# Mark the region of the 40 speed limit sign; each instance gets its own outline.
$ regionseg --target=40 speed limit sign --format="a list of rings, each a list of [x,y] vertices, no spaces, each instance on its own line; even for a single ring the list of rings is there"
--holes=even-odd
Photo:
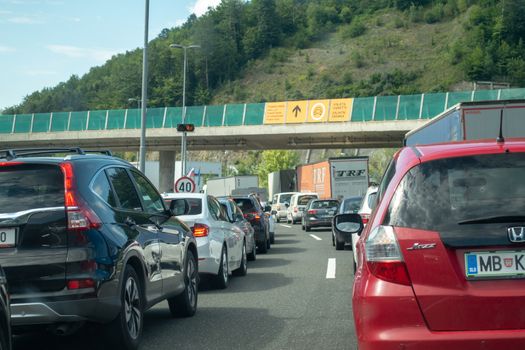
[[[188,177],[180,177],[175,183],[175,192],[180,193],[194,193],[196,188],[195,182],[190,178]]]

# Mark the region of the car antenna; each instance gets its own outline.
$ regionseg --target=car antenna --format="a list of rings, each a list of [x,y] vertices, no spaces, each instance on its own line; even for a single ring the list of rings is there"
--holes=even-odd
[[[498,134],[497,140],[497,143],[503,143],[505,140],[503,136],[503,114],[505,107],[506,109],[506,105],[505,103],[501,109],[500,114],[499,136]]]

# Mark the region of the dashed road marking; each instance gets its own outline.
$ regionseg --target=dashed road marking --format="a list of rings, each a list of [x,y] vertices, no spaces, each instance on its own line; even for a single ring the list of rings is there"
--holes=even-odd
[[[310,235],[311,237],[315,239],[321,241],[319,240],[323,240],[321,238],[315,235],[311,234]]]
[[[336,277],[336,258],[329,258],[328,261],[326,276],[326,279],[335,279]]]
[[[288,225],[282,224],[279,225],[287,228],[291,228],[293,227]]]

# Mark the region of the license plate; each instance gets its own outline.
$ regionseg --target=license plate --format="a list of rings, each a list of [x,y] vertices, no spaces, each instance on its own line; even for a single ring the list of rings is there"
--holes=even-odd
[[[525,251],[488,251],[484,252],[471,252],[465,253],[465,264],[466,276],[469,278],[481,278],[514,277],[525,278]]]
[[[13,247],[16,245],[16,229],[12,228],[0,228],[0,248],[4,248]]]

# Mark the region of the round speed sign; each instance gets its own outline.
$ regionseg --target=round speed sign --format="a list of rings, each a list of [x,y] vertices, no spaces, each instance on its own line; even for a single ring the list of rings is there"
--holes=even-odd
[[[188,177],[180,177],[175,183],[175,191],[178,193],[194,193],[196,188],[195,182],[192,179]]]

